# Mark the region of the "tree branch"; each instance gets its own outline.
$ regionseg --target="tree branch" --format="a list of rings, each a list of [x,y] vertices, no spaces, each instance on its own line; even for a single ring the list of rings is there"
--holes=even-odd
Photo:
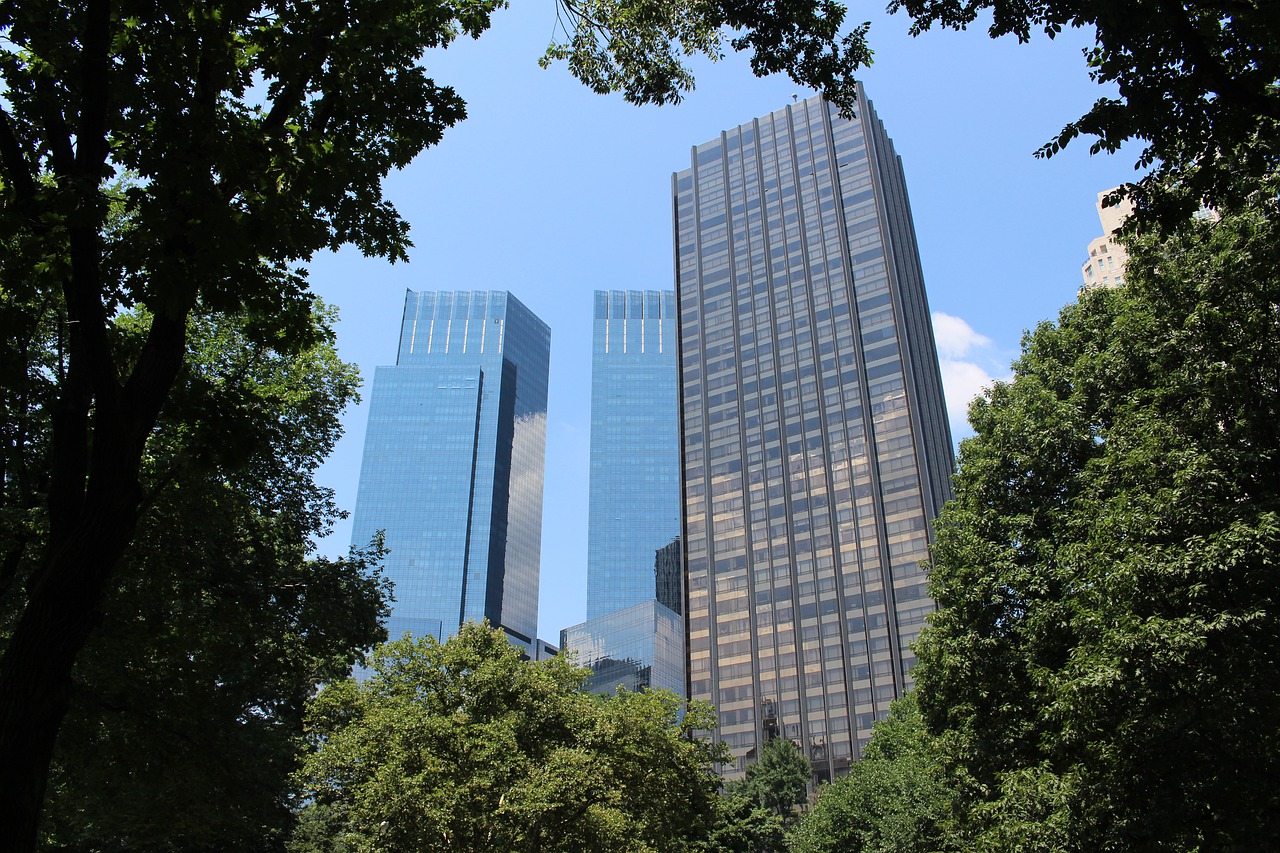
[[[1246,106],[1260,116],[1280,120],[1280,102],[1266,96],[1265,91],[1259,91],[1242,84],[1239,77],[1224,64],[1221,52],[1208,45],[1181,0],[1158,0],[1160,8],[1164,11],[1167,23],[1180,41],[1184,54],[1192,61],[1193,75],[1205,79],[1205,89],[1220,97]]]
[[[14,131],[11,117],[4,108],[4,104],[0,102],[0,158],[12,183],[16,198],[17,205],[30,220],[35,218],[35,206],[36,186],[34,170],[25,153]]]
[[[109,153],[106,122],[110,97],[110,88],[111,6],[109,0],[86,0],[86,26],[82,41],[80,76],[81,105],[76,135],[76,165],[79,178],[87,180],[93,178],[95,189]]]

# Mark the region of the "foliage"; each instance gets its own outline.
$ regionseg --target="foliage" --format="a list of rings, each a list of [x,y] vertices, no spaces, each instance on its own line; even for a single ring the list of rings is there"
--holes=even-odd
[[[1140,212],[1150,207],[1168,222],[1182,221],[1202,203],[1215,207],[1236,206],[1280,165],[1280,46],[1274,37],[1279,22],[1273,4],[1230,0],[1193,0],[1173,3],[1149,0],[1121,3],[1099,0],[892,0],[890,10],[905,9],[914,19],[913,32],[918,33],[935,24],[964,30],[984,11],[992,14],[989,32],[993,38],[1011,34],[1024,43],[1038,27],[1051,38],[1067,27],[1090,27],[1096,32],[1096,46],[1084,52],[1093,80],[1118,88],[1120,98],[1102,96],[1083,117],[1070,123],[1037,153],[1049,157],[1081,134],[1096,137],[1090,150],[1114,152],[1129,139],[1142,139],[1146,143],[1137,165],[1156,167],[1135,192]]]
[[[1265,849],[1280,831],[1280,794],[1273,783],[1280,769],[1280,674],[1277,567],[1280,550],[1280,308],[1280,213],[1272,196],[1225,214],[1220,222],[1193,221],[1162,243],[1149,235],[1131,245],[1125,288],[1092,291],[1026,337],[1013,381],[995,386],[969,410],[976,436],[962,444],[955,498],[939,520],[930,588],[941,608],[918,643],[917,695],[928,726],[939,735],[960,801],[968,847],[994,850]]]
[[[622,692],[605,699],[579,690],[587,672],[561,657],[535,663],[524,661],[500,631],[468,623],[449,641],[399,639],[373,652],[369,679],[331,684],[311,704],[308,733],[311,752],[298,776],[304,797],[316,812],[306,818],[306,836],[297,839],[292,850],[417,851],[680,851],[705,831],[718,783],[712,764],[723,757],[711,742],[691,734],[713,724],[710,708],[694,703],[682,717],[680,700],[664,691]]]
[[[792,741],[775,737],[764,744],[755,762],[748,767],[744,778],[727,784],[717,800],[710,828],[706,838],[695,848],[706,853],[773,853],[784,849],[786,828],[794,822],[797,808],[806,802],[812,772],[809,762]]]
[[[808,760],[794,743],[788,739],[775,737],[765,743],[754,763],[747,767],[745,777],[734,791],[765,807],[789,824],[794,816],[796,808],[804,805],[808,797],[808,787],[812,778],[812,771]]]
[[[423,67],[425,52],[485,31],[503,0],[320,0],[303,4],[273,0],[221,3],[0,0],[0,338],[8,339],[0,374],[22,378],[21,390],[5,398],[5,437],[32,451],[6,456],[5,490],[16,477],[21,500],[6,500],[0,512],[15,534],[0,569],[10,615],[0,673],[0,818],[19,850],[32,850],[56,735],[68,708],[72,672],[145,515],[147,447],[183,371],[192,319],[237,318],[247,342],[295,353],[316,341],[304,265],[316,252],[350,244],[371,255],[406,259],[409,227],[382,195],[382,179],[407,163],[466,115],[462,98]],[[835,43],[839,7],[773,4],[766,12],[736,11],[727,5],[690,4],[693,31],[713,31],[723,23],[744,28],[740,39],[758,48],[756,71],[785,68],[801,80],[839,90],[834,79],[865,59],[856,36],[842,48]],[[612,64],[649,101],[675,100],[679,85],[662,60],[682,38],[666,20],[624,11],[600,23],[617,31],[596,58]],[[136,338],[122,334],[117,321],[131,309],[142,308]],[[31,337],[37,318],[51,318],[54,347]],[[207,397],[202,410],[237,419]],[[38,438],[28,427],[33,416],[50,425]],[[45,460],[41,482],[29,463],[32,454]],[[771,45],[781,46],[779,67],[772,64]],[[53,352],[54,365],[32,361]]]
[[[743,793],[740,786],[731,785],[728,791],[718,797],[710,828],[705,839],[693,847],[700,853],[774,853],[785,849],[785,838],[786,830],[781,816],[760,804],[757,800]]]
[[[949,843],[947,829],[951,797],[935,749],[916,704],[914,692],[893,703],[889,716],[875,723],[874,735],[861,760],[851,766],[849,775],[821,789],[817,801],[801,821],[790,840],[794,853],[854,853],[861,851],[880,853],[935,853],[956,848]]]
[[[76,666],[70,710],[57,744],[44,818],[46,845],[49,849],[139,850],[250,850],[278,846],[291,821],[289,795],[305,701],[320,683],[346,676],[358,652],[383,638],[385,588],[372,568],[378,549],[343,560],[308,559],[309,537],[324,533],[338,513],[329,490],[316,485],[312,474],[341,432],[339,414],[356,392],[357,372],[337,358],[330,334],[331,312],[316,317],[322,342],[293,355],[250,343],[240,328],[213,319],[192,328],[192,356],[148,446],[144,474],[148,506],[105,602],[102,619]],[[146,322],[135,315],[118,318],[122,349]]]
[[[621,3],[616,0],[557,0],[564,41],[553,41],[541,61],[543,67],[563,59],[574,76],[598,93],[621,91],[627,100],[637,104],[679,102],[682,93],[693,88],[693,74],[682,57],[697,54],[719,59],[728,29],[736,34],[728,41],[734,51],[751,50],[751,69],[760,76],[784,71],[797,82],[817,89],[850,116],[857,101],[853,74],[873,59],[865,38],[870,24],[863,23],[841,36],[847,8],[836,0],[785,0],[763,4],[749,0],[643,0]]]

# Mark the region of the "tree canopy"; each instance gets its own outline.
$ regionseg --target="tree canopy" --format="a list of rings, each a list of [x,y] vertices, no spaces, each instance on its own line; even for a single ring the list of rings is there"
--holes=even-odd
[[[49,849],[162,851],[278,849],[292,822],[290,775],[295,767],[305,701],[321,683],[344,678],[361,651],[385,638],[386,587],[372,567],[378,548],[341,560],[311,559],[309,538],[323,534],[339,514],[330,490],[316,485],[312,475],[341,432],[340,413],[355,392],[357,372],[336,357],[328,310],[315,317],[321,341],[290,355],[250,341],[225,318],[192,325],[192,354],[147,449],[143,477],[148,507],[103,604],[103,617],[75,667],[70,710],[57,742],[42,834]],[[116,328],[126,337],[144,327],[141,317],[120,317]]]
[[[933,738],[927,732],[913,692],[892,703],[889,715],[875,724],[874,733],[861,759],[851,766],[849,774],[822,788],[816,802],[793,833],[790,849],[795,853],[933,853],[961,849],[953,845],[947,828],[950,817],[951,794],[945,780]]]
[[[796,809],[807,802],[809,785],[812,778],[811,765],[798,746],[789,739],[776,737],[763,744],[755,761],[746,768],[745,775],[734,791],[763,806],[782,818],[785,824],[791,824]]]
[[[1254,849],[1268,846],[1280,831],[1280,796],[1273,781],[1280,770],[1280,676],[1277,565],[1280,560],[1280,321],[1280,220],[1273,195],[1212,220],[1192,220],[1166,241],[1149,235],[1131,244],[1125,287],[1090,291],[1026,337],[1012,382],[997,384],[969,410],[976,436],[962,443],[955,498],[941,514],[930,580],[940,609],[918,642],[917,695],[930,730],[939,734],[971,850]]]
[[[665,691],[625,692],[603,698],[580,690],[588,671],[559,656],[540,662],[525,661],[500,631],[471,623],[447,641],[399,639],[374,651],[367,680],[333,683],[316,697],[309,712],[308,736],[311,752],[298,776],[310,813],[293,850],[419,851],[680,851],[704,834],[719,782],[712,765],[723,757],[711,741],[692,734],[714,722],[709,707],[693,704],[681,715],[681,700]]]
[[[890,10],[905,10],[913,19],[913,34],[929,29],[934,24],[963,30],[987,13],[991,38],[1010,35],[1025,43],[1038,28],[1051,39],[1066,28],[1093,28],[1096,45],[1084,52],[1093,80],[1117,88],[1119,97],[1101,96],[1084,116],[1072,122],[1038,151],[1041,156],[1051,156],[1080,135],[1095,137],[1090,150],[1114,152],[1131,139],[1145,143],[1137,165],[1155,169],[1132,190],[1140,214],[1154,213],[1167,224],[1181,222],[1202,204],[1222,208],[1238,204],[1261,183],[1272,187],[1271,177],[1280,165],[1280,47],[1273,36],[1280,28],[1280,14],[1272,3],[1229,0],[1193,0],[1189,2],[1074,0],[892,0]]]
[[[749,0],[640,0],[624,4],[611,0],[557,0],[563,39],[553,41],[542,60],[543,67],[562,59],[574,76],[598,93],[621,91],[627,100],[638,104],[675,102],[694,85],[693,74],[683,57],[699,54],[719,59],[726,41],[734,51],[750,51],[750,65],[757,76],[785,72],[794,80],[817,89],[849,115],[857,102],[853,76],[859,68],[871,64],[872,54],[866,40],[867,22],[842,33],[848,8],[836,0],[785,0],[763,4]]]

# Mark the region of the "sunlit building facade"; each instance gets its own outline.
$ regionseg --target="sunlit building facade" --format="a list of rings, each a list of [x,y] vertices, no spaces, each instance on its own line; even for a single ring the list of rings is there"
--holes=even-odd
[[[488,619],[528,653],[535,656],[550,337],[549,328],[514,297],[503,291],[408,292],[406,298],[396,365],[376,368],[352,533],[354,546],[365,546],[380,530],[385,532],[385,575],[394,583],[395,601],[387,628],[392,639],[404,633],[445,639],[465,621]]]
[[[1125,268],[1128,258],[1127,250],[1114,238],[1133,209],[1132,201],[1126,198],[1116,205],[1104,206],[1105,197],[1119,188],[1114,188],[1097,194],[1096,208],[1104,235],[1091,241],[1088,248],[1089,258],[1082,266],[1082,276],[1085,287],[1117,287],[1123,284]]]
[[[632,689],[660,687],[684,694],[683,563],[680,535],[680,477],[675,292],[651,291],[595,291],[594,300],[588,539],[587,622],[562,630],[560,646],[594,671],[588,689],[610,694],[619,685]]]
[[[690,698],[711,701],[720,713],[716,737],[729,745],[743,769],[766,739],[782,735],[799,744],[812,761],[817,781],[843,775],[871,736],[872,725],[911,684],[912,644],[933,608],[921,563],[928,555],[931,522],[950,493],[953,453],[931,324],[901,163],[870,102],[860,95],[856,119],[845,119],[819,97],[802,100],[693,148],[690,168],[673,175],[680,355]]]

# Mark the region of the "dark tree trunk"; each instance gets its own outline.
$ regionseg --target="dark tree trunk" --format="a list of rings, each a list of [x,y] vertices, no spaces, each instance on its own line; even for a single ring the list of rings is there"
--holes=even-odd
[[[58,730],[68,710],[75,661],[98,621],[99,609],[120,558],[132,539],[142,500],[139,473],[145,443],[176,380],[185,352],[185,314],[154,317],[147,342],[123,387],[116,382],[99,301],[83,303],[84,334],[73,346],[60,411],[54,416],[49,503],[49,540],[44,560],[28,583],[25,607],[0,662],[0,842],[0,850],[30,853],[36,849],[41,811]]]
[[[3,829],[4,848],[25,853],[36,849],[41,809],[57,732],[68,709],[74,662],[97,621],[98,607],[112,572],[124,548],[136,516],[128,506],[118,505],[89,511],[65,543],[49,556],[32,591],[0,665],[0,768],[0,825]]]

